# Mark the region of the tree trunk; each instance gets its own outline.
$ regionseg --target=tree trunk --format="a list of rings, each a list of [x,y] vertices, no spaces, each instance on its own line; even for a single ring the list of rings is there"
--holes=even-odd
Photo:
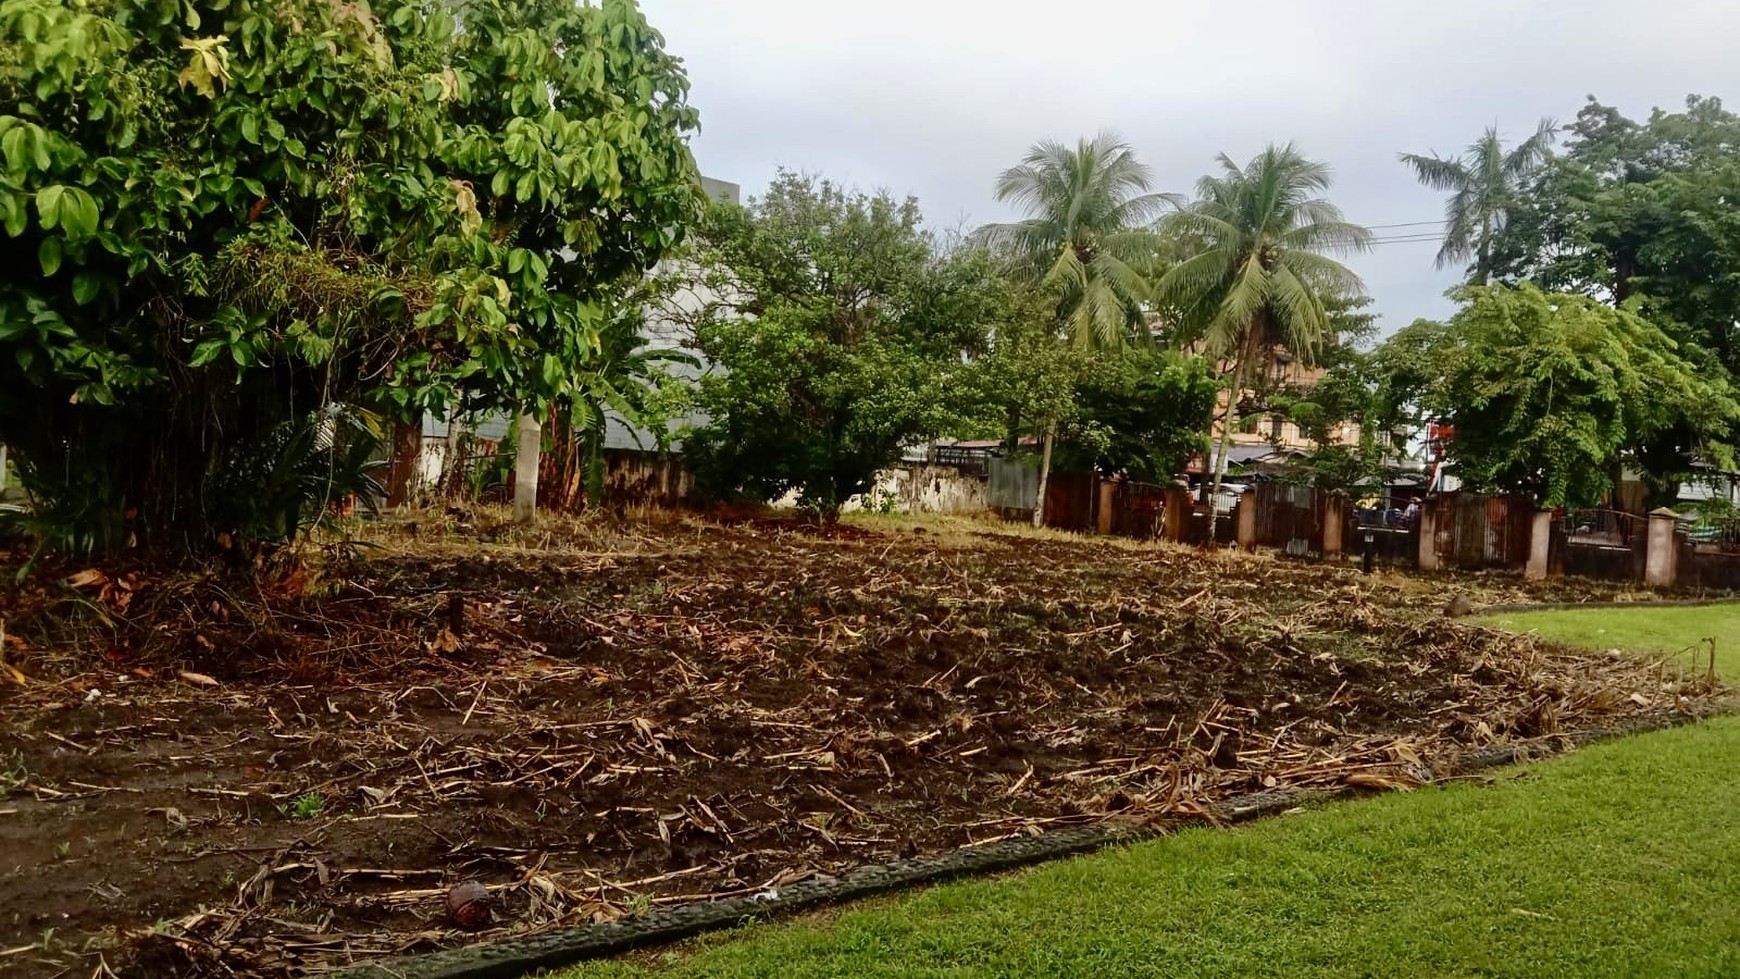
[[[458,495],[463,482],[460,459],[462,424],[457,413],[453,413],[447,420],[447,430],[444,443],[444,454],[438,492],[454,496]]]
[[[1247,370],[1248,356],[1241,356],[1240,363],[1235,367],[1233,386],[1229,393],[1228,403],[1217,450],[1210,496],[1208,501],[1212,507],[1217,506],[1218,498],[1221,489],[1234,422],[1236,407],[1241,399]]]
[[[526,412],[518,418],[513,495],[513,522],[517,524],[531,524],[535,518],[542,436],[540,423],[535,415]]]
[[[416,483],[416,478],[421,462],[421,427],[420,423],[395,423],[392,456],[386,502],[389,507],[402,507],[409,503]]]
[[[1477,255],[1474,284],[1481,286],[1488,285],[1489,277],[1492,215],[1489,213],[1483,216],[1480,242]]]
[[[1032,525],[1036,528],[1045,527],[1045,504],[1053,452],[1053,448],[1057,427],[1057,421],[1053,419],[1048,423],[1043,442],[1042,456]]]

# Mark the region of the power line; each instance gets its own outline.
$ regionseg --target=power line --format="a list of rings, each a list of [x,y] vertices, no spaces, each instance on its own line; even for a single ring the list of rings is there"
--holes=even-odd
[[[1422,226],[1443,226],[1446,222],[1443,218],[1431,221],[1409,222],[1391,224],[1369,225],[1364,226],[1369,230],[1415,227]]]

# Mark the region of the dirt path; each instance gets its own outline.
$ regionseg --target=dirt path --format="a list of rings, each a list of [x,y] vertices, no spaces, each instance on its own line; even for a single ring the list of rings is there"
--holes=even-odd
[[[471,554],[374,559],[343,584],[243,599],[197,582],[134,586],[115,648],[66,681],[0,688],[0,967],[24,976],[89,975],[100,961],[130,975],[295,974],[365,958],[760,889],[901,854],[962,846],[1054,825],[1111,818],[1164,819],[1210,798],[1277,784],[1409,783],[1432,756],[1461,747],[1540,736],[1673,706],[1659,673],[1628,660],[1575,653],[1441,619],[1439,588],[1272,560],[995,536],[965,541],[906,533],[833,540],[752,526],[691,530],[640,556]],[[483,936],[457,931],[442,898],[464,879],[489,887],[494,919]],[[16,641],[9,662],[31,669]]]

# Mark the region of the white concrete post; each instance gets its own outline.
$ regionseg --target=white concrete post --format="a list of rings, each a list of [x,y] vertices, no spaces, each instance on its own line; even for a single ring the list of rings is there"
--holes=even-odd
[[[1254,487],[1246,486],[1236,507],[1236,537],[1238,546],[1244,550],[1254,550],[1256,543],[1256,493]]]
[[[1533,515],[1529,555],[1525,568],[1525,578],[1532,580],[1541,580],[1547,578],[1550,572],[1549,562],[1552,526],[1554,514],[1549,510],[1541,510]]]
[[[1428,499],[1420,508],[1418,516],[1418,569],[1422,571],[1434,571],[1439,569],[1440,564],[1436,548],[1436,525],[1437,509],[1436,500]]]
[[[1677,516],[1671,509],[1661,508],[1650,513],[1649,517],[1645,573],[1645,584],[1650,587],[1659,588],[1672,587],[1676,579],[1678,553],[1676,536]]]
[[[1346,507],[1346,494],[1338,490],[1328,492],[1324,518],[1322,556],[1326,559],[1339,558],[1344,549],[1344,542]]]
[[[520,415],[517,425],[517,441],[514,471],[513,522],[517,524],[531,524],[535,518],[541,447],[541,427],[537,418],[529,413]]]

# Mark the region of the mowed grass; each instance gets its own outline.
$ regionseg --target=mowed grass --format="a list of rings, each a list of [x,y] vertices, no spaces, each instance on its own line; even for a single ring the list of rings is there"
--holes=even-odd
[[[628,962],[593,963],[566,974],[566,979],[649,977],[1366,977],[1740,977],[1740,718],[1723,717],[1696,725],[1593,746],[1565,757],[1499,773],[1492,784],[1464,783],[1340,804],[1231,829],[1193,829],[1163,840],[1051,865],[1001,879],[953,884],[809,923],[757,926]]]
[[[1740,603],[1696,606],[1655,606],[1554,610],[1494,615],[1482,620],[1489,625],[1518,632],[1533,632],[1550,639],[1595,649],[1614,648],[1661,655],[1677,653],[1699,644],[1698,657],[1708,656],[1706,639],[1714,638],[1717,670],[1729,683],[1740,679]],[[1690,665],[1690,653],[1679,662]],[[1707,666],[1708,659],[1699,659],[1698,666]]]

